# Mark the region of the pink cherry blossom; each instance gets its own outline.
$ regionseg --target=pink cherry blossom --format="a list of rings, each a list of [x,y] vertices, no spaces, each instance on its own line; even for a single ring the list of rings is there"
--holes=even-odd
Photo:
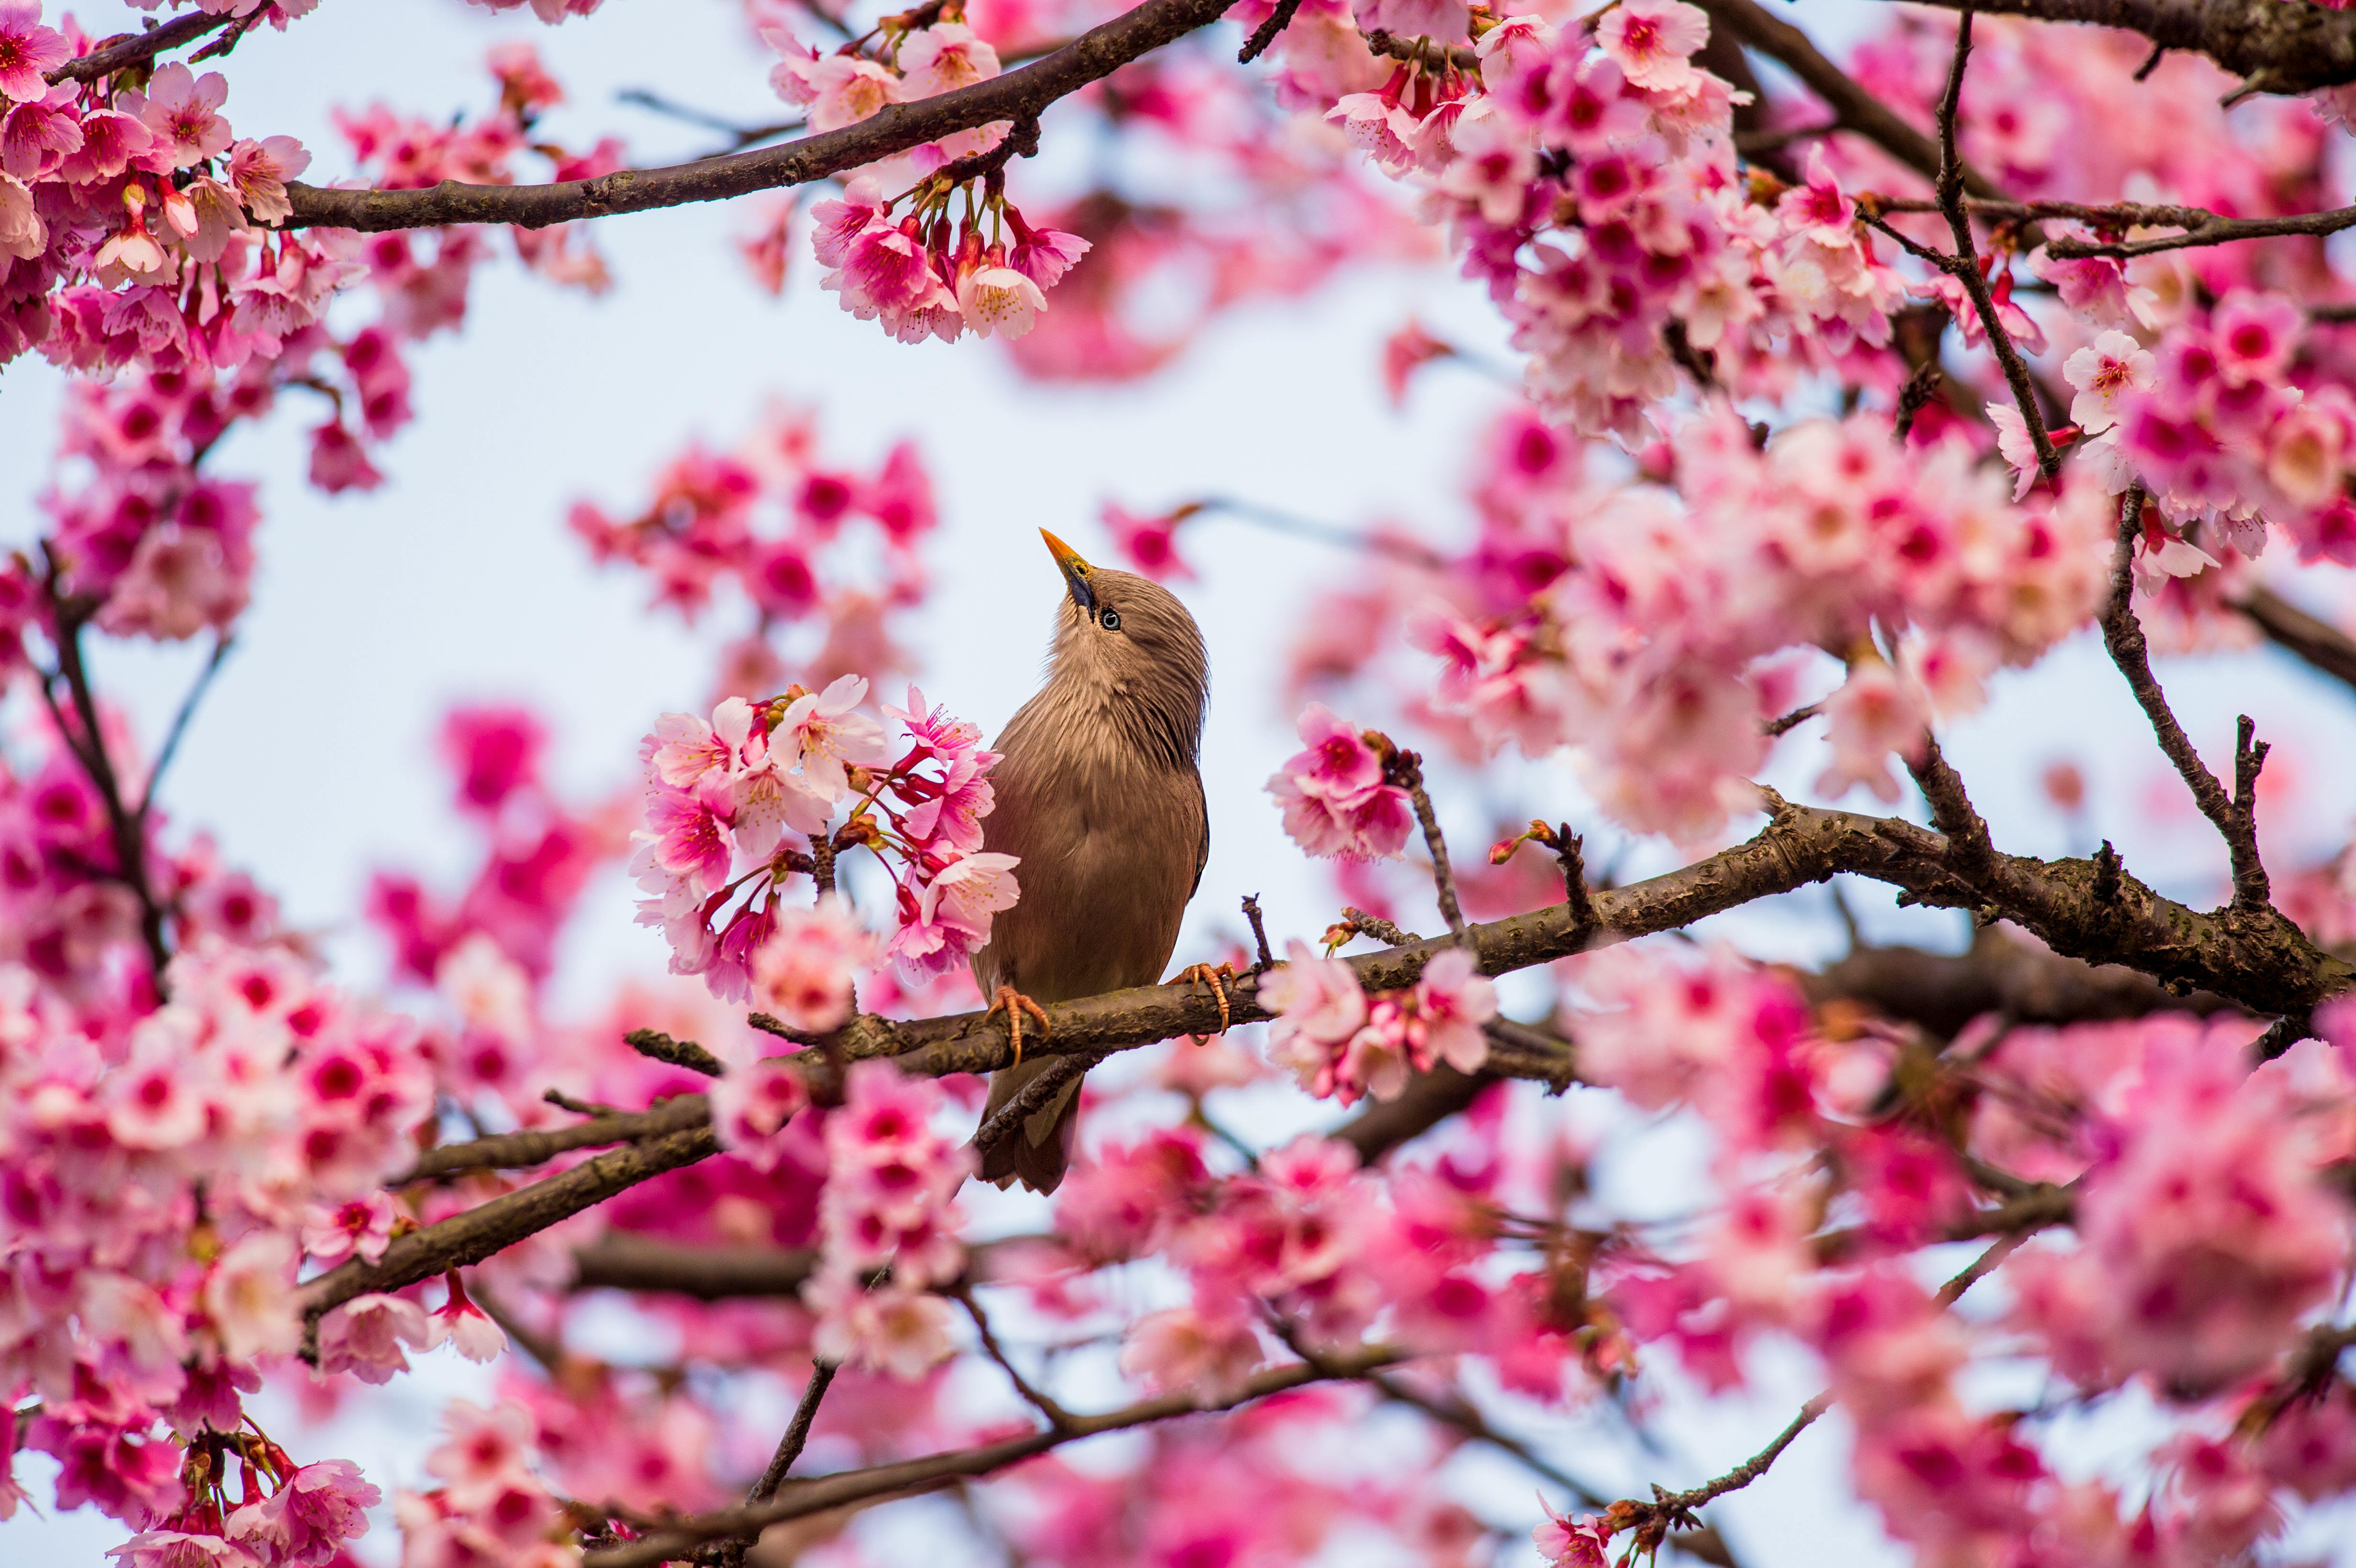
[[[347,1371],[369,1383],[381,1384],[410,1367],[402,1348],[431,1349],[439,1341],[423,1309],[412,1302],[387,1294],[362,1295],[324,1315],[319,1321],[319,1369],[323,1374]]]
[[[223,1527],[230,1538],[247,1544],[269,1561],[289,1565],[327,1564],[340,1556],[343,1541],[365,1535],[369,1526],[364,1511],[381,1501],[380,1490],[364,1480],[359,1469],[348,1461],[330,1459],[302,1467],[269,1497],[230,1512]]]
[[[1265,786],[1283,808],[1286,831],[1310,853],[1355,859],[1396,857],[1404,844],[1410,816],[1405,791],[1384,782],[1382,761],[1365,739],[1321,705],[1312,703],[1303,712],[1297,728],[1307,749],[1290,759]]]
[[[1046,303],[1040,286],[1022,272],[1001,262],[976,268],[960,275],[957,290],[958,305],[964,321],[980,336],[1016,338],[1030,331]]]
[[[231,146],[228,178],[250,214],[262,221],[282,220],[292,214],[284,183],[305,172],[310,162],[310,154],[293,137],[274,135],[259,140],[241,140]]]
[[[232,138],[229,123],[217,113],[228,92],[227,80],[217,72],[207,72],[199,79],[186,66],[174,61],[155,69],[144,98],[134,94],[128,101],[175,167],[184,168],[229,150]],[[283,178],[295,170],[284,170],[278,177]]]
[[[2094,344],[2072,354],[2064,364],[2064,373],[2077,395],[2072,403],[2071,417],[2074,423],[2088,433],[2100,433],[2116,423],[2123,399],[2129,393],[2151,389],[2157,383],[2157,360],[2123,331],[2104,332]]]
[[[1553,1568],[1605,1568],[1612,1561],[1609,1550],[1613,1531],[1603,1520],[1592,1515],[1558,1516],[1549,1508],[1546,1520],[1533,1531],[1533,1540],[1540,1555]]]
[[[1706,12],[1681,0],[1622,0],[1596,27],[1596,40],[1633,85],[1648,91],[1675,93],[1691,91],[1697,80],[1689,58],[1708,40],[1708,21]]]
[[[962,23],[937,23],[903,38],[895,59],[902,75],[902,91],[910,98],[922,98],[966,87],[1000,74],[1000,61],[994,48]]]
[[[1478,973],[1473,955],[1462,948],[1450,948],[1430,960],[1413,992],[1414,1011],[1423,1036],[1423,1049],[1458,1070],[1468,1073],[1479,1071],[1488,1057],[1488,1041],[1481,1027],[1498,1013],[1494,984]]]
[[[1259,1339],[1249,1319],[1235,1312],[1205,1312],[1192,1307],[1145,1315],[1132,1325],[1120,1353],[1120,1371],[1159,1392],[1188,1392],[1207,1403],[1232,1397],[1264,1360]]]
[[[870,117],[889,103],[901,101],[906,94],[900,78],[876,63],[841,53],[805,59],[791,55],[772,71],[771,83],[787,101],[807,106],[811,129],[821,132],[835,130]]]
[[[44,73],[70,59],[73,50],[60,33],[40,25],[40,7],[37,0],[10,0],[0,7],[0,95],[22,102],[40,100],[48,91]]]

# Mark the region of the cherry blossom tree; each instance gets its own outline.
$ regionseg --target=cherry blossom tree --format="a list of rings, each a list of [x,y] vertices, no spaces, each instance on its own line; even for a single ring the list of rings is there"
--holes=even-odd
[[[50,472],[8,476],[24,507],[0,579],[0,1508],[97,1509],[129,1568],[866,1562],[874,1512],[945,1495],[973,1551],[1017,1564],[1282,1564],[1359,1552],[1437,1564],[1774,1561],[1810,1544],[1730,1527],[1720,1499],[1786,1481],[1786,1450],[1838,1426],[1840,1485],[1912,1560],[1976,1567],[2283,1561],[2356,1493],[2356,853],[2286,831],[2257,725],[2179,716],[2153,660],[2264,645],[2314,672],[2313,704],[2356,701],[2356,644],[2334,621],[2356,553],[2356,14],[2307,0],[1934,0],[1832,30],[1754,0],[1625,0],[1507,13],[1451,0],[930,0],[909,10],[744,0],[731,71],[767,78],[772,123],[649,98],[639,105],[726,138],[709,157],[642,166],[618,136],[566,145],[543,123],[567,91],[520,32],[401,103],[346,106],[326,147],[246,120],[232,88],[255,50],[300,50],[315,0],[206,0],[106,37],[34,0],[0,0],[0,361],[70,376]],[[1221,669],[1223,699],[1278,702],[1298,723],[1209,814],[1281,822],[1325,905],[1277,911],[1215,884],[1231,976],[1055,1003],[1021,1040],[967,975],[1024,870],[987,846],[994,757],[978,723],[926,699],[920,613],[970,561],[945,544],[922,408],[864,461],[811,409],[774,409],[647,465],[641,492],[580,497],[562,528],[712,654],[593,798],[558,784],[549,720],[524,706],[454,707],[434,758],[477,848],[465,878],[388,868],[353,895],[390,956],[382,984],[347,973],[172,801],[172,764],[255,599],[264,476],[224,460],[225,437],[295,423],[317,491],[368,492],[398,473],[422,347],[466,344],[470,294],[487,267],[601,293],[606,219],[738,202],[744,268],[762,290],[807,272],[894,356],[931,339],[1066,386],[1151,379],[1225,318],[1385,265],[1461,281],[1494,332],[1481,341],[1405,322],[1362,365],[1399,401],[1454,366],[1514,389],[1448,468],[1457,518],[1302,517],[1237,494],[1102,496],[1108,560],[1191,590],[1210,521],[1306,536],[1330,553],[1280,670]],[[2007,848],[1948,751],[2003,682],[2096,646],[2222,876],[2141,875],[2102,833],[2135,809],[2056,765],[2043,786],[2081,854]],[[1081,1154],[1052,1201],[1019,1210],[972,1179],[979,1154],[1095,1068]],[[1698,1479],[1652,1439],[1663,1402],[1754,1400],[1796,1364],[1812,1388],[1750,1458]],[[326,1442],[331,1415],[389,1421],[428,1356],[480,1364],[476,1397],[442,1399],[421,1476],[374,1475]],[[200,671],[167,727],[144,733],[96,674],[106,649],[187,645]],[[559,956],[592,905],[635,898],[645,976],[584,994]],[[1151,198],[1057,154],[1087,146],[1191,170]],[[1849,944],[1804,965],[1778,933],[1819,925],[1835,879]],[[1868,895],[1952,916],[1877,942],[1849,911]],[[985,1120],[980,1078],[1028,1052],[1054,1066]],[[539,23],[610,26],[597,0],[530,0]],[[2128,1434],[2104,1466],[2073,1450],[2090,1421]],[[1455,1457],[1485,1453],[1523,1489],[1473,1487]],[[1586,1414],[1626,1452],[1545,1437]]]

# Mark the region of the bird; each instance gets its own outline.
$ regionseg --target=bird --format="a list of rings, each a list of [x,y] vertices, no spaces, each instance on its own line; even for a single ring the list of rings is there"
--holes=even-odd
[[[984,849],[1016,856],[1019,901],[996,915],[988,942],[971,956],[972,974],[992,1013],[1005,1012],[1016,1061],[993,1073],[982,1122],[984,1125],[1055,1059],[1021,1056],[1024,1018],[1046,1029],[1045,1004],[1156,982],[1173,954],[1183,912],[1199,885],[1209,848],[1209,817],[1198,764],[1209,689],[1208,653],[1196,622],[1175,595],[1146,577],[1093,565],[1044,528],[1040,532],[1064,579],[1043,685],[992,742],[994,808],[983,821]],[[1081,1079],[1076,1074],[980,1151],[982,1179],[1052,1193],[1063,1179],[1074,1141]],[[1226,1000],[1218,972],[1195,965],[1176,980],[1207,980]]]

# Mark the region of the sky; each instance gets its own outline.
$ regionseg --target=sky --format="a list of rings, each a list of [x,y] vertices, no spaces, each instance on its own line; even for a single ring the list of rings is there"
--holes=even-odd
[[[627,783],[652,718],[704,695],[720,635],[643,613],[644,579],[595,571],[562,523],[574,498],[633,507],[659,466],[690,439],[731,445],[776,397],[819,407],[826,451],[869,462],[904,435],[921,441],[946,517],[932,555],[939,584],[917,630],[926,696],[993,732],[1034,688],[1059,581],[1033,530],[1048,526],[1091,557],[1111,553],[1095,517],[1107,498],[1144,509],[1215,493],[1352,526],[1385,518],[1457,530],[1469,441],[1505,397],[1487,379],[1446,366],[1426,373],[1402,415],[1382,395],[1379,341],[1409,316],[1502,359],[1505,348],[1483,302],[1436,267],[1364,270],[1311,298],[1232,312],[1165,372],[1138,386],[1060,388],[1024,382],[986,346],[896,346],[819,292],[805,254],[781,302],[753,287],[732,243],[746,215],[721,205],[605,219],[596,230],[616,285],[595,300],[495,263],[478,272],[467,326],[415,352],[414,422],[379,457],[389,481],[373,494],[327,498],[303,484],[305,408],[226,443],[216,467],[262,480],[264,517],[253,608],[163,792],[175,823],[208,829],[327,945],[341,980],[367,988],[385,959],[356,912],[370,869],[399,864],[450,887],[478,850],[451,813],[430,738],[453,701],[521,700],[551,720],[558,786],[573,799],[602,798]],[[616,101],[634,87],[751,122],[776,116],[764,52],[723,0],[614,4],[561,29],[439,0],[398,5],[332,0],[285,34],[257,32],[232,57],[227,112],[241,134],[297,134],[322,180],[348,168],[328,110],[376,101],[434,117],[487,103],[482,52],[501,39],[530,39],[572,95],[547,129],[573,144],[616,132],[642,165],[705,152],[711,136]],[[1317,590],[1353,564],[1330,548],[1210,518],[1186,536],[1201,581],[1181,586],[1213,649],[1214,700],[1204,760],[1214,851],[1180,957],[1240,932],[1237,898],[1259,892],[1276,934],[1312,935],[1334,916],[1333,894],[1288,844],[1259,784],[1293,746],[1274,677]],[[2081,638],[2027,676],[2000,677],[1992,706],[1945,739],[2006,848],[2053,854],[2109,836],[2147,880],[2197,897],[2215,887],[2223,860],[2096,647]],[[2356,747],[2356,702],[2284,656],[2264,650],[2159,667],[2179,713],[2212,761],[2230,753],[2232,715],[2247,709],[2276,742],[2276,841],[2314,854],[2346,840],[2356,783],[2329,763]],[[1842,1499],[1838,1418],[1803,1436],[1765,1487],[1718,1505],[1751,1564],[1895,1562],[1871,1519]],[[1814,1390],[1795,1363],[1733,1408],[1672,1402],[1659,1424],[1671,1450],[1597,1483],[1691,1482],[1755,1450]],[[28,541],[52,445],[62,379],[35,359],[0,371],[0,549]],[[592,886],[554,986],[557,1012],[596,1012],[617,974],[659,974],[660,938],[631,924],[628,890],[616,873]],[[477,1384],[443,1352],[370,1420],[331,1435],[382,1484],[416,1482],[440,1395]],[[194,671],[200,650],[103,647],[98,677],[153,742]],[[1814,891],[1710,925],[1759,955],[1805,960],[1837,950],[1829,901]],[[95,1563],[122,1531],[89,1512],[0,1525],[0,1553],[24,1563]],[[2036,780],[2046,762],[2068,757],[2087,770],[2097,807],[2090,824],[2067,828],[2040,802]],[[1870,888],[1854,898],[1870,933],[1931,943],[1960,940],[1957,916],[1898,911]],[[1548,816],[1581,819],[1584,802],[1562,763],[1499,764]],[[1665,1179],[1678,1148],[1665,1134],[1613,1175],[1633,1193]],[[1876,8],[1807,0],[1799,18],[1835,41]],[[1481,1491],[1529,1514],[1524,1478],[1471,1459]],[[1797,796],[1822,763],[1803,740],[1770,776]],[[1665,844],[1625,846],[1626,875],[1676,864]],[[1439,804],[1461,847],[1485,827],[1440,788]],[[129,25],[102,6],[80,12],[93,34]],[[1057,176],[1056,115],[1038,178]],[[365,1542],[370,1561],[389,1561],[389,1526]]]

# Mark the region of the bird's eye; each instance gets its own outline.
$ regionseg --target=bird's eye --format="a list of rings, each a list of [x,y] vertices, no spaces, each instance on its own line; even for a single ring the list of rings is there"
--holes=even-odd
[[[1100,624],[1107,630],[1119,630],[1121,623],[1118,613],[1108,607],[1101,613]]]

